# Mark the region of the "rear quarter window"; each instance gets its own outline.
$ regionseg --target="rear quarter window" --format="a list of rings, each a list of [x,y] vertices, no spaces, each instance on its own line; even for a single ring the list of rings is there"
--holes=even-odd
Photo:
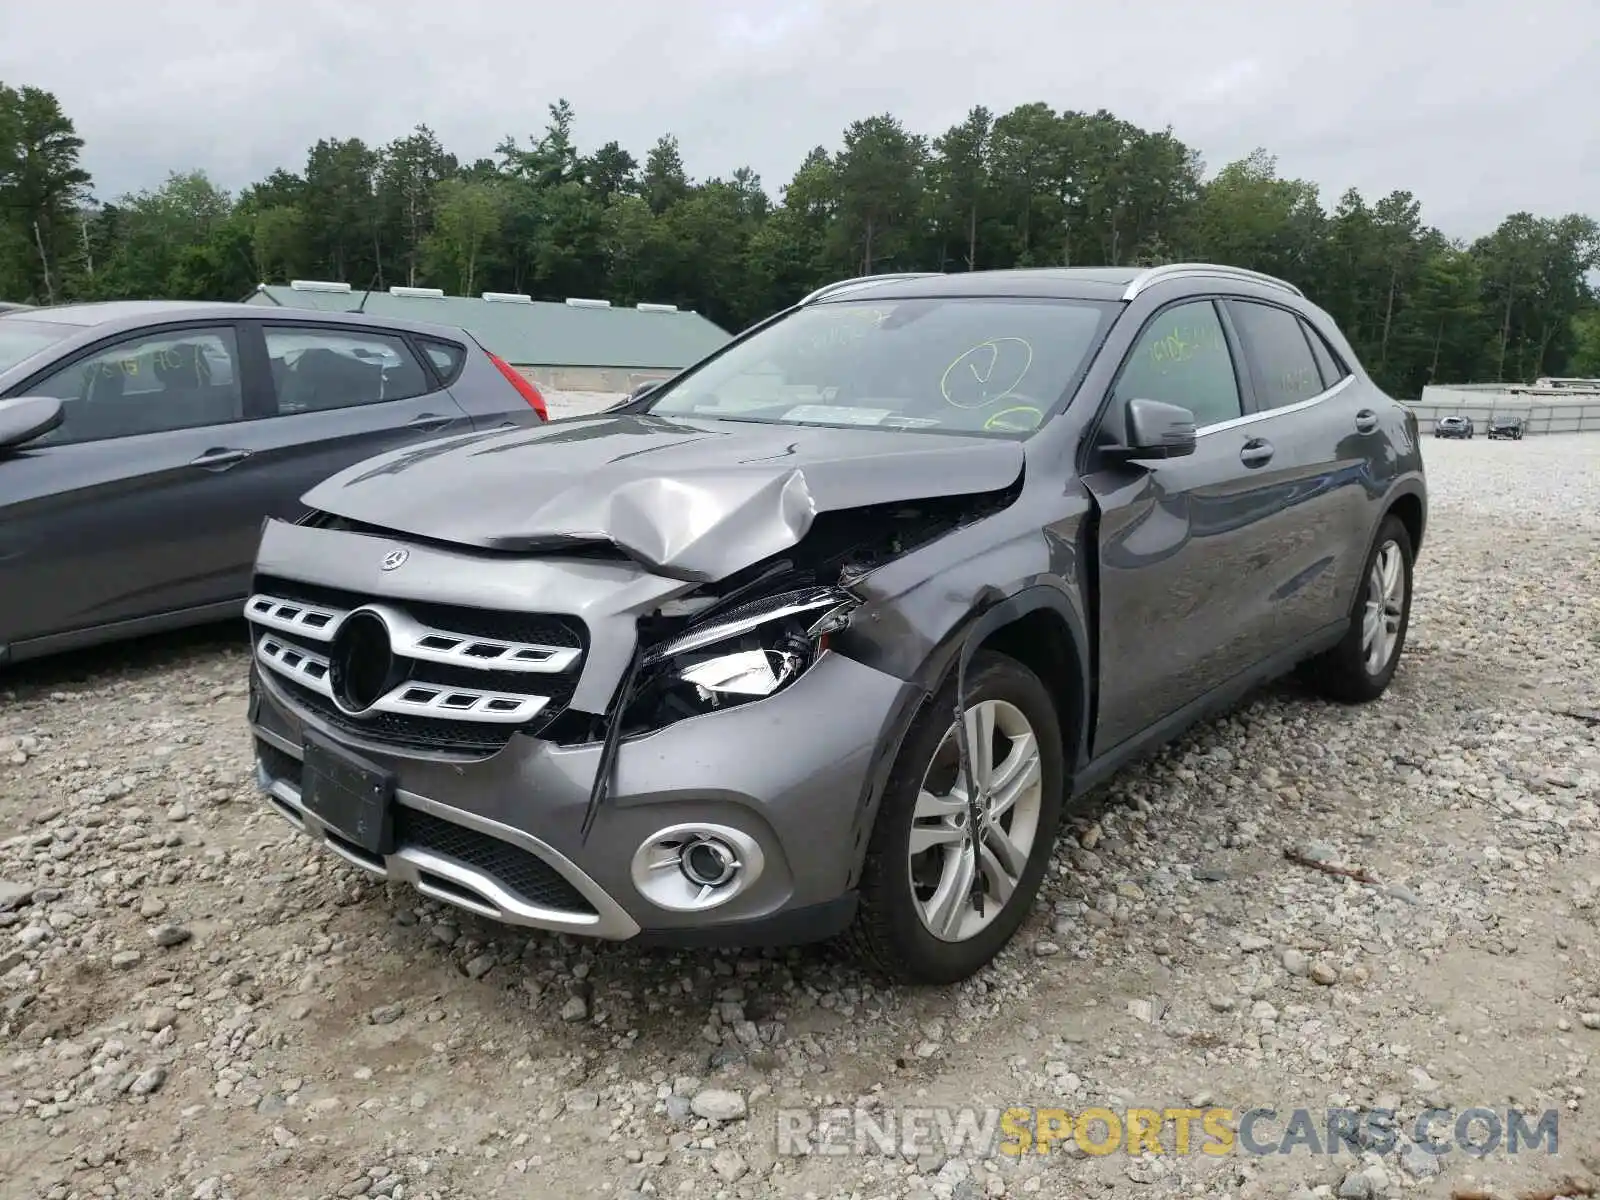
[[[1302,326],[1313,353],[1325,388],[1329,388],[1350,374],[1348,370],[1320,333],[1308,323],[1302,321]]]
[[[448,387],[460,373],[466,357],[466,347],[456,343],[428,338],[418,338],[417,343],[442,381]]]

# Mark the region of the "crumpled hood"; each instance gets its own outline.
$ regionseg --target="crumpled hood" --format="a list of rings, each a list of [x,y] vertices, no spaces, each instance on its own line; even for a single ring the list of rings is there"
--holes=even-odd
[[[421,537],[485,549],[531,551],[587,542],[608,542],[659,575],[694,581],[715,580],[798,543],[817,513],[899,501],[996,491],[1015,483],[1024,465],[1023,446],[1013,441],[873,429],[856,430],[618,414],[564,420],[539,427],[472,434],[387,453],[334,475],[304,494],[306,505],[351,520]]]

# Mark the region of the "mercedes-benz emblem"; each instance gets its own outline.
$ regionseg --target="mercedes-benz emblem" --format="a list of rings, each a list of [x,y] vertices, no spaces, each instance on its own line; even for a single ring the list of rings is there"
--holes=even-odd
[[[403,548],[391,551],[382,559],[381,568],[384,572],[391,571],[396,569],[406,562],[409,556],[409,551]]]
[[[392,649],[389,628],[379,613],[370,609],[358,609],[341,622],[329,648],[329,686],[336,704],[346,715],[359,716],[405,681],[409,666],[402,660],[397,660]]]

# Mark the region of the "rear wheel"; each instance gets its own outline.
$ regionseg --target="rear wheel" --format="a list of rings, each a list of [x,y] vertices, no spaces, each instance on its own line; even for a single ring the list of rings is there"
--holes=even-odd
[[[1369,553],[1347,632],[1337,646],[1307,663],[1305,673],[1311,684],[1328,697],[1344,703],[1362,703],[1375,700],[1386,691],[1397,668],[1408,631],[1414,551],[1405,524],[1392,515],[1385,518]]]
[[[897,982],[943,984],[959,981],[981,969],[1008,943],[1029,912],[1052,853],[1063,804],[1064,750],[1058,716],[1048,691],[1035,674],[1011,658],[981,651],[970,665],[963,711],[976,802],[969,802],[955,720],[955,683],[952,678],[916,719],[903,744],[880,808],[867,854],[853,939],[864,957]]]

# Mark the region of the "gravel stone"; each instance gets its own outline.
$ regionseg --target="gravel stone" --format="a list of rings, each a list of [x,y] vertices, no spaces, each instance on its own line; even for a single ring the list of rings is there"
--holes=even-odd
[[[696,1115],[711,1120],[723,1122],[743,1119],[747,1112],[747,1102],[741,1093],[721,1089],[709,1088],[700,1091],[692,1098],[691,1109]]]

